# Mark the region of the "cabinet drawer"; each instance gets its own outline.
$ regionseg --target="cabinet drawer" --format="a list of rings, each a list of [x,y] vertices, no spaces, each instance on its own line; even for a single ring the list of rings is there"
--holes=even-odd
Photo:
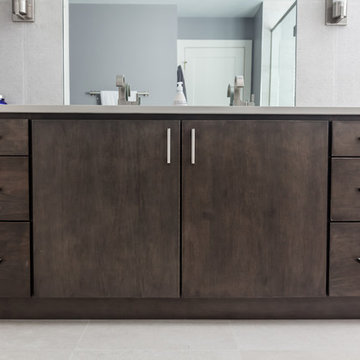
[[[0,119],[0,155],[28,155],[28,120],[21,119]]]
[[[360,258],[360,223],[339,223],[335,224],[331,224],[330,262],[330,296],[360,296],[360,263],[358,259]]]
[[[360,121],[347,121],[341,122],[336,120],[333,124],[333,133],[332,156],[360,156]]]
[[[0,220],[29,220],[29,186],[28,163],[28,157],[0,157]]]
[[[333,159],[332,162],[331,208],[331,219],[335,221],[360,221],[360,159]]]
[[[30,256],[29,233],[29,223],[13,223],[9,222],[7,223],[0,223],[0,297],[25,297],[30,296]]]

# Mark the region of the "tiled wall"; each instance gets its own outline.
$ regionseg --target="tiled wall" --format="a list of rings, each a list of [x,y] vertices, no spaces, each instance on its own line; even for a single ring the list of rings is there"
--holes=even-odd
[[[297,106],[360,106],[360,0],[348,0],[348,25],[344,27],[340,26],[331,27],[325,25],[325,0],[298,0],[298,32],[297,55]]]
[[[62,0],[35,0],[36,23],[14,23],[11,19],[12,0],[0,0],[0,94],[4,95],[9,104],[63,104],[63,67],[62,12]]]

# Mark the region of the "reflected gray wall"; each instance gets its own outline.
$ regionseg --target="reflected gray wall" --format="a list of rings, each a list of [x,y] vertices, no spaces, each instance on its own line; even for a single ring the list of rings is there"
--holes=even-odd
[[[215,40],[252,40],[254,35],[253,28],[253,18],[209,18],[187,17],[187,18],[178,18],[178,39],[183,40],[208,40],[206,39]]]
[[[253,57],[252,80],[252,93],[255,94],[255,104],[260,106],[261,87],[261,83],[262,61],[261,63],[262,55],[262,41],[263,19],[263,6],[262,3],[254,18],[254,27],[253,50]]]
[[[71,104],[96,104],[96,99],[85,93],[90,90],[115,90],[115,79],[117,74],[125,74],[127,80],[133,90],[148,90],[152,95],[143,101],[143,105],[171,105],[175,94],[176,86],[177,44],[177,10],[175,5],[118,5],[70,4],[70,90]]]

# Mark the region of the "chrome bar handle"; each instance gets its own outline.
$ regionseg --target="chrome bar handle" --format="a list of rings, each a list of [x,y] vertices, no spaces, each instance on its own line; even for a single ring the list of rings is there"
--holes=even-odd
[[[194,165],[195,165],[196,159],[196,133],[195,129],[191,129],[191,164]]]
[[[167,128],[167,164],[171,164],[171,129],[169,128]]]

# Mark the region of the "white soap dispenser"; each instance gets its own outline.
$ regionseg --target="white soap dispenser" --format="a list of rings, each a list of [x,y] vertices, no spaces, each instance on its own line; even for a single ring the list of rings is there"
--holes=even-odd
[[[174,101],[174,105],[177,106],[188,106],[187,101],[183,91],[183,82],[178,82],[177,85],[177,90],[176,95]]]

